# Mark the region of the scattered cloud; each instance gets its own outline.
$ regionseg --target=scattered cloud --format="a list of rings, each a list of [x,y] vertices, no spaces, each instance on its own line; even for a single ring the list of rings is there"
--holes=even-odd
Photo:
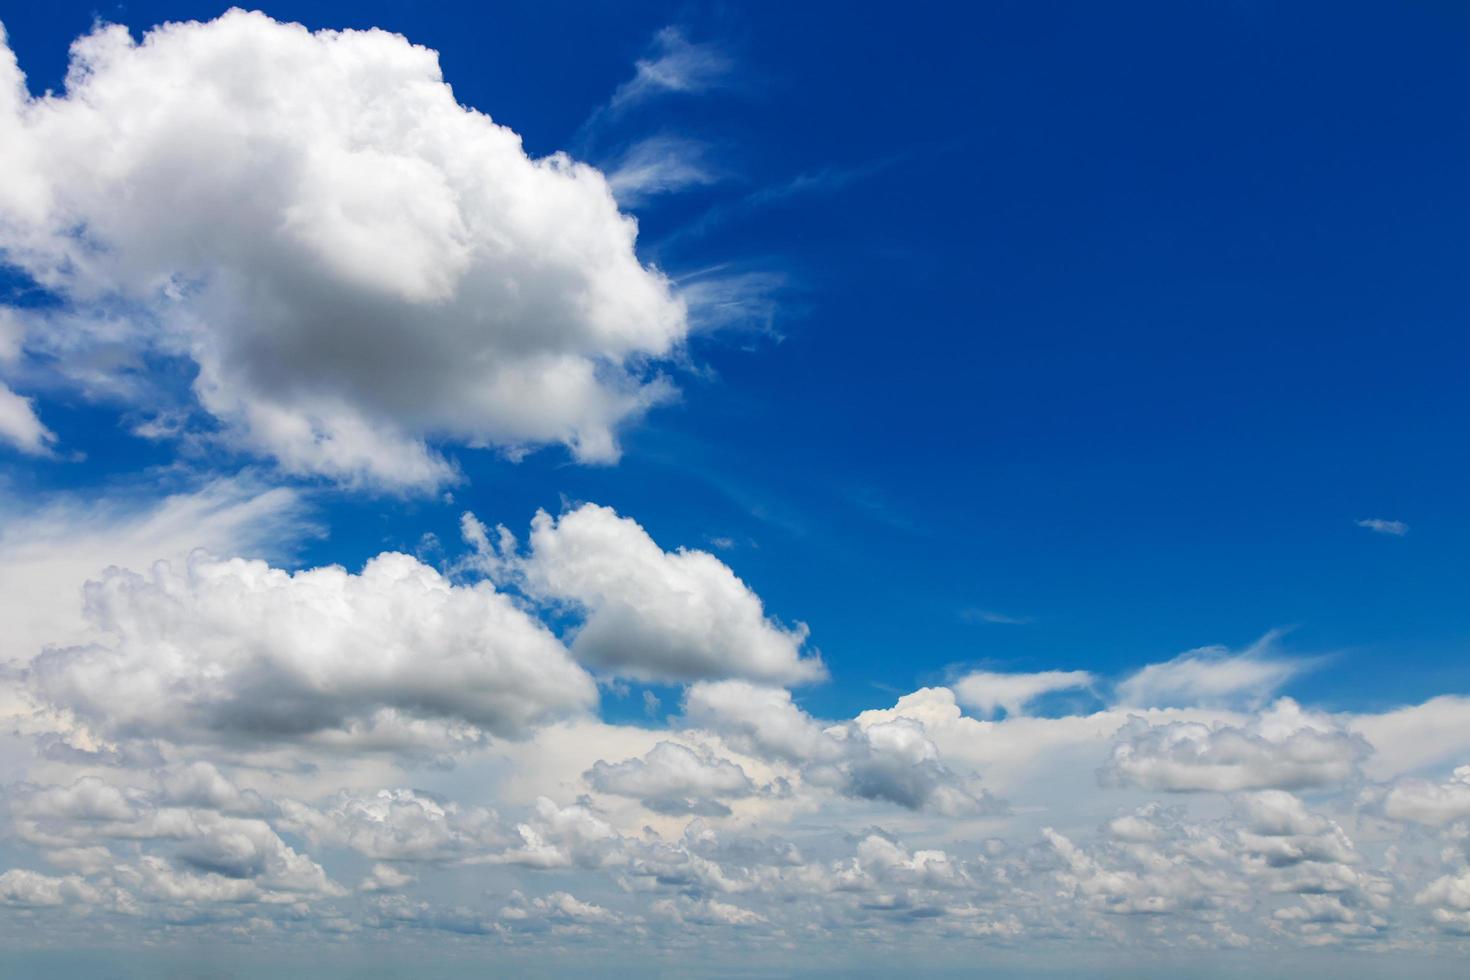
[[[695,43],[687,39],[683,30],[676,26],[667,26],[654,35],[649,56],[636,60],[634,76],[619,86],[610,100],[609,110],[620,111],[657,97],[672,94],[700,94],[729,84],[736,63],[720,45],[713,43]]]
[[[1356,525],[1378,533],[1401,537],[1407,534],[1410,527],[1402,521],[1371,518],[1355,521]]]
[[[985,671],[971,672],[958,679],[952,686],[957,701],[961,704],[979,711],[986,716],[992,716],[1000,709],[1013,716],[1023,714],[1027,705],[1037,698],[1049,693],[1090,688],[1095,682],[1094,676],[1086,671],[1047,671],[1032,673],[1001,673]]]
[[[684,137],[664,135],[644,139],[627,148],[607,169],[608,184],[619,204],[624,207],[634,207],[654,197],[718,183],[722,176],[709,160],[709,149],[704,143]]]
[[[826,670],[816,653],[803,654],[808,632],[804,623],[788,628],[767,617],[759,597],[720,560],[701,550],[664,551],[638,523],[608,508],[587,504],[554,518],[540,511],[532,522],[527,556],[501,553],[497,560],[529,594],[542,600],[572,606],[585,616],[570,646],[575,657],[606,672],[645,681],[690,681],[734,676],[789,685],[825,679]]]
[[[1238,703],[1260,704],[1300,673],[1315,665],[1315,660],[1285,657],[1277,650],[1282,631],[1271,631],[1244,650],[1233,651],[1221,646],[1211,646],[1185,652],[1166,662],[1147,665],[1117,684],[1116,697],[1120,705],[1135,707],[1180,705],[1222,705]]]

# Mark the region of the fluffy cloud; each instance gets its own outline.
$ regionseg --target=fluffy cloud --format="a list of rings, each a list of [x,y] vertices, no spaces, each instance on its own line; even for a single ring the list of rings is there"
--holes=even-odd
[[[972,672],[960,678],[952,686],[957,702],[990,717],[999,709],[1004,709],[1009,716],[1023,715],[1027,703],[1043,695],[1054,692],[1090,687],[1094,681],[1093,675],[1086,671],[1053,671],[1031,673],[1000,673],[981,671]]]
[[[913,810],[928,809],[953,817],[999,812],[1004,806],[984,793],[972,793],[968,780],[945,765],[922,720],[905,713],[903,701],[892,711],[865,712],[854,721],[823,727],[793,703],[787,691],[729,681],[691,686],[685,697],[685,721],[718,734],[736,748],[758,756],[796,764],[803,779],[813,785],[828,788],[854,799],[880,801]]]
[[[96,900],[97,891],[77,876],[53,877],[25,869],[12,869],[0,874],[0,905],[16,908],[35,908],[60,906],[70,902],[90,902]]]
[[[639,799],[650,809],[662,813],[696,813],[721,816],[730,814],[730,810],[718,799],[749,796],[756,788],[739,764],[672,742],[662,741],[642,757],[630,759],[615,764],[599,761],[585,774],[588,784],[597,792]]]
[[[832,755],[832,744],[826,737],[822,727],[795,703],[789,691],[740,681],[699,682],[686,689],[683,705],[684,718],[690,725],[715,731],[742,752],[799,763]]]
[[[259,561],[217,561],[197,554],[182,568],[159,562],[146,576],[114,569],[87,587],[87,610],[106,642],[44,653],[30,667],[31,688],[44,702],[68,710],[110,737],[138,736],[197,741],[347,740],[363,746],[414,739],[414,721],[466,724],[496,735],[522,736],[539,723],[595,704],[596,688],[549,631],[488,584],[454,586],[434,570],[403,554],[383,554],[369,562],[359,575],[334,566],[289,574]]]
[[[617,674],[645,680],[687,681],[733,677],[779,684],[807,682],[827,676],[819,657],[801,655],[807,627],[785,628],[766,617],[760,598],[718,558],[698,550],[664,551],[639,524],[605,507],[587,504],[556,518],[539,511],[532,523],[529,556],[514,562],[526,590],[538,598],[572,605],[586,614],[572,644],[572,653],[583,662]]]
[[[1372,747],[1360,736],[1345,731],[1327,717],[1303,711],[1296,703],[1285,697],[1244,726],[1210,725],[1198,722],[1171,722],[1155,725],[1136,717],[1123,730],[1102,775],[1106,783],[1169,791],[1231,791],[1272,787],[1290,789],[1341,784],[1355,777]]]
[[[1457,767],[1448,781],[1437,783],[1422,779],[1408,779],[1400,781],[1388,790],[1383,800],[1383,811],[1390,818],[1432,826],[1439,826],[1470,817],[1470,766]]]
[[[232,11],[211,22],[164,25],[136,43],[121,26],[103,26],[74,44],[65,93],[31,99],[10,50],[0,48],[0,141],[8,148],[0,177],[0,250],[68,305],[32,323],[31,342],[63,356],[107,344],[195,363],[197,400],[245,446],[274,457],[286,470],[393,487],[430,487],[454,478],[454,468],[426,440],[513,448],[561,442],[587,462],[617,458],[617,426],[670,395],[670,385],[647,367],[676,349],[688,331],[686,308],[661,274],[640,264],[634,250],[636,225],[619,211],[604,176],[561,155],[531,160],[514,132],[457,103],[433,52],[381,31],[312,32],[256,13]],[[700,77],[701,50],[670,38],[664,57],[649,63],[623,98]],[[34,448],[46,439],[10,396],[0,402],[10,437]]]
[[[327,806],[320,808],[289,800],[281,803],[284,826],[317,844],[345,848],[379,861],[448,861],[460,859],[505,845],[507,840],[496,812],[487,808],[462,805],[413,789],[386,789],[369,796],[345,792],[337,794]],[[401,872],[387,873],[375,869],[370,879],[377,891],[404,885]]]

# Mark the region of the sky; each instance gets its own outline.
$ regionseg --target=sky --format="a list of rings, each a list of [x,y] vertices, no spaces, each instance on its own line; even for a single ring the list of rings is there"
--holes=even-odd
[[[1090,4],[288,3],[249,12],[193,3],[53,4],[0,9],[0,899],[0,969],[19,976],[838,975],[907,971],[1039,975],[1455,975],[1470,932],[1470,619],[1466,600],[1466,241],[1470,14],[1453,4]]]

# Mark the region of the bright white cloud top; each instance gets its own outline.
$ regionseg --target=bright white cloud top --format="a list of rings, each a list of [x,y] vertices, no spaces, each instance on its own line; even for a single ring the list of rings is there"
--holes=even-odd
[[[604,175],[565,156],[530,159],[515,133],[457,102],[431,51],[384,32],[311,32],[234,10],[213,22],[166,25],[137,43],[119,27],[102,27],[75,44],[65,93],[32,99],[8,49],[0,56],[0,247],[32,277],[68,300],[65,309],[33,317],[24,343],[59,355],[118,342],[150,355],[183,358],[198,366],[194,395],[241,445],[273,457],[287,471],[394,488],[430,488],[454,479],[455,469],[426,440],[517,450],[558,442],[589,463],[617,459],[617,428],[674,391],[650,365],[677,349],[689,329],[685,306],[662,274],[639,263],[634,220],[620,212]],[[0,390],[0,434],[32,452],[45,448],[48,434],[17,394]]]

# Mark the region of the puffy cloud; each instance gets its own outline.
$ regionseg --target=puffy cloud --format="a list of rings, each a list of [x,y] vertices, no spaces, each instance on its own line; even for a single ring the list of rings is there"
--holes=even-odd
[[[586,504],[557,518],[539,511],[532,523],[529,556],[515,562],[527,590],[538,598],[571,604],[586,615],[570,647],[577,659],[616,674],[647,680],[688,681],[734,677],[780,685],[812,681],[827,676],[818,656],[802,657],[806,626],[787,629],[766,617],[760,598],[721,561],[705,551],[691,550],[663,551],[638,523],[597,505]]]
[[[1262,701],[1310,664],[1306,661],[1282,658],[1274,653],[1279,633],[1272,631],[1245,650],[1237,653],[1220,646],[1206,647],[1186,652],[1166,662],[1147,665],[1120,683],[1116,691],[1119,704],[1130,707],[1195,706],[1228,704],[1240,700],[1255,704]]]
[[[586,805],[580,803],[562,807],[545,797],[536,800],[535,811],[531,818],[516,825],[515,831],[520,843],[484,859],[485,863],[515,865],[541,869],[576,867],[593,868],[624,863],[623,840],[614,828]]]
[[[8,147],[0,187],[0,244],[9,259],[68,304],[33,320],[31,342],[76,364],[77,352],[112,347],[194,362],[196,398],[242,445],[274,457],[288,471],[398,488],[427,488],[455,478],[454,468],[428,441],[511,448],[561,442],[585,462],[617,459],[617,428],[672,393],[648,363],[674,353],[690,328],[684,302],[635,254],[636,225],[620,213],[604,175],[563,155],[531,160],[515,133],[455,101],[434,52],[382,31],[315,32],[236,9],[211,22],[164,24],[136,43],[120,26],[101,26],[75,43],[65,93],[31,100],[10,50],[0,55],[0,140]],[[708,52],[671,34],[620,98],[625,103],[657,89],[691,89],[710,77]]]
[[[630,759],[615,764],[599,761],[585,774],[588,784],[597,792],[639,799],[650,809],[662,813],[697,813],[705,815],[729,815],[730,809],[717,800],[749,796],[756,788],[739,764],[672,742],[662,741],[642,757]]]
[[[1437,878],[1415,896],[1415,904],[1429,907],[1432,919],[1439,928],[1448,933],[1470,935],[1470,868],[1458,873]]]
[[[684,718],[691,725],[716,732],[740,751],[797,763],[833,755],[832,744],[826,737],[822,727],[795,703],[789,691],[736,680],[694,683],[686,691],[683,703]]]
[[[1004,808],[986,795],[975,796],[964,786],[965,781],[941,762],[939,751],[920,722],[903,716],[892,720],[838,729],[843,755],[837,762],[821,764],[809,770],[806,777],[815,782],[834,784],[850,797],[891,802],[912,810],[930,808],[945,815],[964,816],[997,812]]]
[[[218,561],[196,554],[182,570],[161,562],[146,576],[114,569],[87,587],[87,613],[110,642],[45,652],[30,667],[31,689],[45,702],[66,709],[112,737],[143,736],[173,740],[265,742],[318,737],[367,746],[414,740],[413,720],[471,725],[495,735],[520,736],[553,717],[586,709],[596,702],[595,686],[548,631],[490,585],[457,586],[408,555],[381,554],[357,575],[336,566],[289,573],[257,560]]]
[[[159,559],[181,562],[195,549],[254,557],[280,557],[313,531],[299,493],[289,488],[264,486],[246,474],[161,496],[146,497],[114,487],[100,493],[100,503],[63,495],[39,508],[0,498],[0,595],[5,596],[6,629],[0,632],[0,662],[27,663],[47,645],[74,646],[96,638],[81,614],[84,584],[108,567],[147,568]]]
[[[926,731],[922,697],[914,702],[920,708],[910,713],[902,700],[893,711],[865,712],[854,721],[823,727],[793,703],[786,691],[731,681],[691,686],[685,697],[685,721],[716,733],[741,751],[796,764],[805,781],[834,790],[850,798],[888,802],[913,810],[928,808],[952,816],[999,812],[1004,806],[984,793],[971,793],[967,780],[943,764],[937,747]]]
[[[1383,798],[1382,807],[1385,814],[1391,818],[1431,826],[1442,826],[1458,820],[1470,818],[1470,765],[1456,768],[1448,782],[1436,783],[1422,779],[1404,779],[1392,786]]]
[[[53,877],[25,869],[12,869],[0,874],[0,905],[16,908],[32,908],[53,907],[71,903],[91,903],[97,900],[99,892],[78,876]]]
[[[507,843],[497,813],[485,807],[463,806],[422,791],[407,789],[384,789],[369,797],[345,791],[336,795],[326,807],[315,807],[289,800],[281,802],[283,826],[319,845],[343,847],[379,861],[455,861],[492,851]],[[382,886],[400,887],[404,882],[375,870],[370,880]]]
[[[1031,673],[1002,673],[982,671],[971,672],[957,680],[951,687],[958,703],[992,717],[1001,708],[1010,716],[1022,715],[1027,704],[1038,697],[1050,693],[1089,687],[1094,683],[1094,676],[1086,671],[1053,671]]]
[[[1137,716],[1123,728],[1102,776],[1105,783],[1176,792],[1191,791],[1231,791],[1265,788],[1293,789],[1341,784],[1355,777],[1372,747],[1360,736],[1345,731],[1327,717],[1306,712],[1290,699],[1284,698],[1243,726],[1205,724],[1198,722],[1168,722],[1154,726]]]
[[[93,873],[109,867],[122,883],[155,899],[168,902],[284,902],[303,896],[336,896],[344,893],[314,860],[290,847],[265,819],[227,815],[208,808],[168,805],[168,779],[162,792],[153,793],[132,787],[118,787],[92,776],[83,776],[69,786],[21,787],[11,791],[11,814],[19,838],[59,856],[63,865],[76,864]],[[106,859],[114,841],[151,848],[136,863],[122,866]]]
[[[565,891],[554,892],[544,897],[529,898],[517,890],[511,894],[509,904],[500,910],[499,917],[522,928],[533,928],[537,926],[564,926],[594,924],[612,924],[620,921],[621,917],[600,906],[580,900]]]

